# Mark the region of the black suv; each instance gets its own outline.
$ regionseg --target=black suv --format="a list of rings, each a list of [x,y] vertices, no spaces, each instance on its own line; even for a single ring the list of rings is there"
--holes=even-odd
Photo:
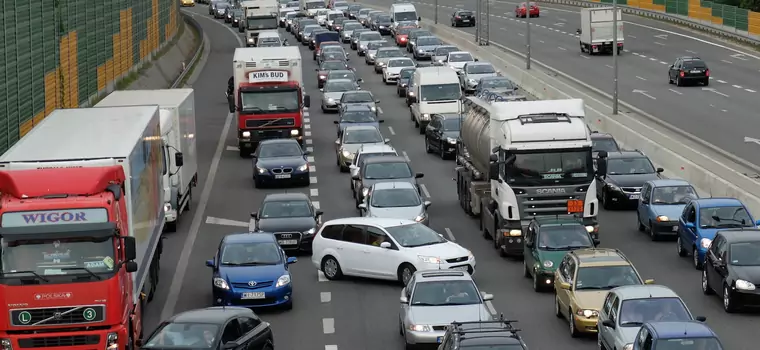
[[[613,152],[619,152],[621,149],[612,135],[607,133],[600,133],[593,130],[591,135],[592,145],[592,152],[595,169],[597,164],[598,154],[600,151]]]
[[[512,324],[518,321],[505,320],[502,314],[498,320],[490,321],[458,322],[454,322],[448,326],[438,350],[448,350],[474,348],[479,348],[520,349],[527,349],[527,345],[523,341],[518,333],[521,330],[515,328]]]
[[[664,178],[661,174],[664,170],[663,168],[655,168],[650,159],[639,150],[629,151],[611,152],[599,151],[597,163],[597,195],[605,209],[610,209],[616,206],[633,204],[638,202],[643,184],[647,181]]]
[[[669,83],[679,86],[692,82],[701,83],[705,86],[709,86],[710,71],[706,63],[700,57],[678,57],[674,64],[669,67],[668,76],[669,74]]]

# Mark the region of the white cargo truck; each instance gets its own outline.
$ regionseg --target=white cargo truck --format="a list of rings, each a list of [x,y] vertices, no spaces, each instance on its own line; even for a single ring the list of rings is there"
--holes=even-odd
[[[244,29],[247,47],[255,46],[257,41],[258,34],[263,31],[270,30],[277,30],[279,27],[279,4],[278,0],[249,0],[241,3],[241,7],[244,11],[245,17],[245,29]]]
[[[592,55],[600,53],[613,53],[614,30],[613,29],[614,11],[612,7],[597,7],[595,8],[581,8],[581,27],[578,31],[580,35],[580,46],[581,52],[586,52]],[[618,9],[617,16],[617,50],[619,55],[623,51],[624,45],[624,24],[622,20],[622,10]]]
[[[467,214],[480,218],[483,235],[493,239],[493,244],[502,256],[521,256],[523,252],[523,230],[535,216],[575,215],[580,219],[594,238],[598,240],[598,201],[596,197],[596,182],[593,165],[591,133],[585,123],[584,101],[579,99],[535,101],[527,101],[518,97],[505,97],[499,94],[487,92],[465,99],[460,138],[457,143],[457,165],[456,172],[457,192],[460,205]]]
[[[194,89],[164,89],[162,90],[128,90],[114,91],[98,103],[95,107],[106,107],[152,105],[157,105],[160,109],[160,125],[165,158],[164,162],[168,165],[168,169],[163,173],[164,201],[166,223],[165,230],[169,232],[175,232],[180,216],[185,212],[189,210],[192,199],[192,189],[197,186],[198,177],[197,172],[196,122],[194,94]]]
[[[301,13],[311,18],[314,18],[318,10],[327,8],[326,4],[324,0],[300,0],[300,7]]]

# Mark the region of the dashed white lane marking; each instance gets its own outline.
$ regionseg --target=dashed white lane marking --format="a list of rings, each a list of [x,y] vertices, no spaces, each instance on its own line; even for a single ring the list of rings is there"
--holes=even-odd
[[[737,85],[732,85],[733,87],[738,89],[742,89],[744,87]]]
[[[641,80],[646,81],[646,79],[642,77],[638,76],[636,76],[636,78]]]
[[[307,162],[311,163],[315,163],[315,158],[312,156],[307,156]]]
[[[316,184],[318,183],[317,178],[318,177],[312,176],[310,178],[310,184]]]
[[[639,56],[643,58],[647,58],[647,56],[645,55],[639,54]]]
[[[206,224],[217,225],[236,227],[244,227],[249,228],[249,222],[220,218],[209,216],[208,215],[205,222]]]
[[[313,153],[314,151],[313,147],[306,147],[306,151],[311,152]]]
[[[304,127],[304,129],[308,130],[312,129],[311,128],[310,124],[305,124]]]
[[[318,275],[318,281],[321,282],[325,282],[329,281],[326,277],[322,271],[318,270],[317,269]]]
[[[456,239],[451,230],[448,227],[444,228],[444,229],[450,241],[455,242],[456,240]]]
[[[239,147],[235,146],[227,146],[226,149],[228,151],[239,151]]]
[[[661,61],[660,60],[660,64],[667,65],[668,63],[669,62]]]
[[[526,36],[522,33],[518,33],[519,36],[524,36],[522,37]]]
[[[693,54],[697,54],[697,52],[690,50],[684,50],[687,52]]]
[[[312,204],[316,210],[318,210],[322,207],[320,207],[320,202],[318,201],[312,201]]]
[[[311,137],[311,131],[305,131],[304,134],[305,137]]]
[[[315,197],[319,195],[319,190],[315,188],[311,189],[310,190],[310,195],[311,197]]]
[[[539,42],[543,44],[544,43],[545,43],[543,40],[539,40]]]
[[[331,300],[331,293],[329,292],[321,292],[320,295],[320,299],[322,303],[329,303]]]
[[[627,37],[635,39],[638,37],[631,35],[627,35]]]
[[[568,50],[562,47],[558,47],[558,49],[565,51]]]
[[[338,350],[338,346],[336,345],[325,345],[325,350]]]
[[[722,60],[720,61],[728,64],[732,64],[733,62],[726,60]]]
[[[332,318],[323,318],[322,321],[323,334],[331,334],[335,333],[335,328],[334,319]]]
[[[721,80],[717,80],[717,82],[725,84],[726,83],[728,82]]]
[[[590,57],[580,54],[579,56],[582,58],[586,59],[590,59]]]
[[[428,190],[425,185],[426,184],[420,184],[420,187],[423,194],[426,198],[431,198],[430,194]]]
[[[746,89],[744,90],[751,93],[755,93],[757,91],[750,89]]]
[[[410,163],[410,159],[406,151],[402,151],[402,155],[408,163],[409,161]]]
[[[609,65],[604,65],[607,67],[611,69],[614,68],[613,66]]]
[[[650,57],[649,60],[652,61],[657,61],[657,59],[652,57]]]
[[[670,89],[668,90],[679,95],[682,95],[682,93],[673,89]]]
[[[313,143],[312,139],[306,139],[305,142],[307,145],[312,145]]]
[[[316,172],[316,167],[314,165],[310,165],[309,168],[310,173],[312,173]]]
[[[654,44],[662,46],[666,46],[664,45],[666,44],[662,43],[655,41]]]
[[[304,121],[304,123],[310,123],[310,118],[306,118],[305,116]]]
[[[388,128],[390,134],[392,135],[396,135],[395,131],[394,130],[390,125]]]

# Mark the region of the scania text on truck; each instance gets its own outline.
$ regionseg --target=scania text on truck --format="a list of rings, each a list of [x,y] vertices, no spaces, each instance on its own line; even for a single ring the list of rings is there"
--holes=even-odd
[[[491,238],[502,256],[521,256],[523,249],[523,230],[534,216],[576,215],[598,241],[598,227],[597,214],[599,210],[593,164],[591,134],[585,123],[584,103],[581,99],[534,101],[527,101],[486,92],[480,95],[466,98],[457,157],[456,179],[459,202],[466,213],[479,217],[483,236]]]
[[[0,284],[1,311],[4,316],[0,320],[0,349],[28,348],[80,350],[103,349],[133,349],[143,333],[144,305],[151,300],[157,287],[162,246],[160,237],[164,224],[164,210],[162,176],[164,169],[158,106],[134,107],[103,107],[55,110],[0,158],[0,242],[2,249]]]
[[[294,138],[303,143],[303,117],[304,107],[310,107],[310,97],[304,94],[301,55],[298,47],[264,47],[260,48],[237,48],[233,57],[234,86],[233,99],[230,99],[230,112],[237,114],[239,152],[242,157],[249,157],[261,140],[279,138]]]
[[[240,3],[244,11],[245,21],[245,35],[247,47],[255,46],[257,39],[259,33],[266,30],[277,30],[279,27],[279,10],[280,8],[278,0],[251,0]]]
[[[614,44],[613,15],[614,11],[612,7],[598,7],[594,8],[581,8],[581,24],[582,28],[579,29],[580,39],[580,46],[581,52],[586,52],[592,55],[599,53],[612,53]],[[622,20],[622,10],[618,8],[617,19],[617,53],[619,54],[623,51],[624,45],[624,24]]]
[[[166,221],[165,230],[170,233],[175,231],[181,214],[189,210],[192,199],[192,191],[197,185],[198,178],[197,170],[196,127],[194,89],[163,89],[161,90],[124,90],[112,92],[97,104],[96,107],[136,106],[145,105],[158,105],[160,109],[160,126],[165,157],[164,162],[167,166],[164,172],[162,181],[164,188],[164,208]]]

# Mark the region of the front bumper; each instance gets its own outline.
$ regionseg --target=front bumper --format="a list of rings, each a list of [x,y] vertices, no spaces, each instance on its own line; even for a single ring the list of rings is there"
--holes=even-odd
[[[281,248],[287,252],[312,252],[312,245],[314,237],[314,234],[309,234],[297,232],[278,232],[274,234]]]
[[[660,222],[656,222],[655,220],[652,224],[651,230],[657,234],[663,236],[676,236],[678,229],[678,221]]]
[[[539,286],[542,286],[548,288],[552,286],[554,282],[554,272],[549,270],[539,269],[536,273],[536,278],[539,282]]]
[[[292,294],[292,284],[287,285],[276,289],[273,285],[269,287],[253,289],[235,288],[227,291],[213,286],[213,302],[214,306],[231,306],[254,307],[268,307],[286,304],[291,302]],[[265,297],[257,299],[243,299],[243,293],[255,293],[258,292],[263,292]]]
[[[627,192],[615,190],[608,191],[610,201],[618,205],[623,205],[628,206],[637,204],[640,196],[640,192]]]
[[[308,183],[310,180],[310,173],[307,168],[307,171],[299,172],[294,171],[293,173],[273,174],[270,169],[265,173],[257,173],[255,176],[256,180],[264,184],[272,184],[276,183],[278,184],[301,183]]]
[[[53,331],[47,332],[34,332],[19,334],[10,334],[6,333],[0,334],[0,338],[6,339],[10,342],[8,349],[24,349],[31,348],[44,349],[88,350],[95,349],[106,349],[108,345],[108,334],[113,333],[117,335],[118,349],[123,349],[127,348],[128,333],[126,328],[118,326],[106,327],[103,329],[94,329],[96,330],[84,329],[72,330],[68,332]]]
[[[440,344],[445,333],[445,330],[441,331],[422,332],[414,331],[407,329],[404,334],[405,338],[407,344]]]
[[[323,100],[321,104],[323,109],[325,110],[334,111],[338,111],[339,107],[338,101],[334,101],[332,102],[324,100]]]
[[[391,73],[384,73],[386,81],[389,82],[395,83],[399,78],[399,74]]]
[[[740,290],[733,288],[735,289],[730,290],[732,302],[741,307],[752,308],[760,308],[760,290],[754,290],[750,291],[746,290]]]
[[[574,322],[576,327],[575,327],[579,332],[586,333],[597,333],[598,331],[597,324],[599,319],[596,317],[587,318],[583,316],[573,315],[570,322]]]

